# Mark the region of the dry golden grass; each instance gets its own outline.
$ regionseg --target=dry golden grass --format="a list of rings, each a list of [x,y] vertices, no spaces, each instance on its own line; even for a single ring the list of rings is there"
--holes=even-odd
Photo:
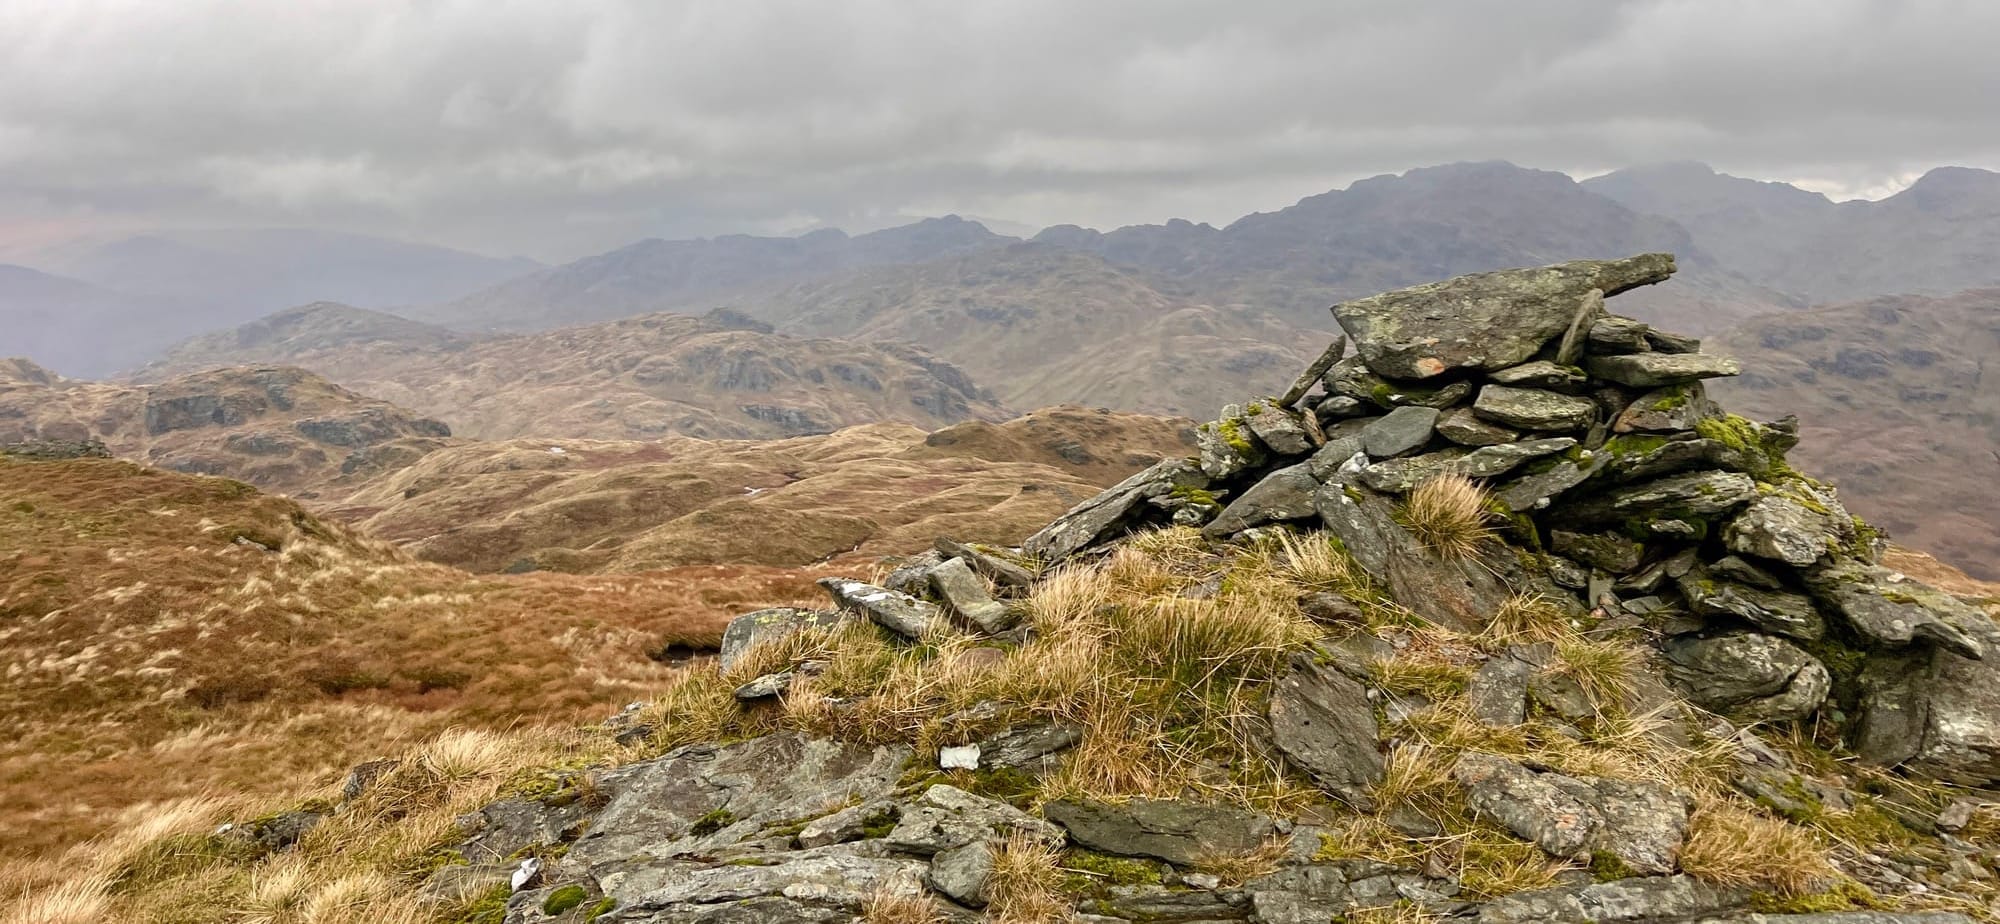
[[[946,920],[940,902],[930,893],[923,891],[897,890],[884,885],[864,900],[861,917],[865,924],[940,924]]]
[[[1071,919],[1073,914],[1070,896],[1062,889],[1063,876],[1059,867],[1060,853],[1055,847],[1017,831],[997,847],[995,852],[992,872],[988,885],[988,917],[997,924],[1057,924]]]
[[[33,464],[0,460],[0,672],[9,678],[0,697],[0,856],[47,854],[102,832],[123,806],[220,790],[256,795],[294,790],[301,780],[331,781],[354,763],[401,749],[452,726],[570,725],[594,721],[673,682],[683,671],[651,658],[677,643],[691,649],[713,646],[728,618],[763,602],[806,595],[815,573],[776,568],[706,567],[621,577],[542,575],[480,577],[420,562],[316,520],[289,500],[264,495],[236,482],[169,473],[102,459]],[[244,536],[278,551],[269,553],[233,541]]]
[[[1720,884],[1768,889],[1789,897],[1825,890],[1836,883],[1838,876],[1827,860],[1826,845],[1806,829],[1735,805],[1712,800],[1702,804],[1690,819],[1689,836],[1681,858],[1682,867],[1690,874]]]
[[[682,744],[791,727],[872,741],[904,741],[925,749],[962,742],[993,727],[1041,716],[1082,725],[1082,741],[1025,799],[1170,797],[1235,803],[1284,814],[1309,806],[1328,819],[1321,857],[1364,857],[1449,873],[1472,899],[1549,886],[1572,867],[1474,816],[1450,773],[1460,754],[1480,750],[1574,775],[1660,782],[1699,801],[1682,867],[1710,881],[1800,896],[1834,884],[1823,841],[1807,829],[1767,817],[1728,789],[1734,742],[1684,737],[1680,712],[1638,713],[1632,707],[1633,656],[1614,643],[1587,639],[1538,600],[1510,602],[1510,615],[1478,634],[1406,626],[1405,615],[1380,601],[1329,543],[1308,538],[1270,542],[1221,554],[1180,530],[1139,539],[1095,564],[1072,565],[1047,577],[1026,602],[1038,635],[985,667],[963,656],[975,640],[939,634],[908,645],[861,621],[760,645],[726,676],[710,668],[681,671],[662,681],[640,719],[659,728],[646,745],[627,749],[538,727],[498,732],[470,726],[435,734],[356,804],[309,834],[293,854],[245,864],[204,836],[219,817],[246,817],[245,805],[192,801],[152,812],[148,826],[76,847],[58,863],[23,862],[0,872],[34,881],[14,892],[16,918],[98,914],[149,924],[179,924],[184,918],[146,909],[224,907],[275,920],[309,920],[306,909],[323,906],[331,924],[392,916],[428,852],[448,840],[452,818],[499,793],[506,780],[532,768],[638,758]],[[1441,835],[1414,838],[1389,828],[1379,816],[1340,812],[1322,792],[1280,768],[1261,742],[1265,687],[1290,658],[1325,631],[1297,611],[1301,593],[1338,588],[1359,600],[1372,626],[1401,635],[1396,656],[1374,667],[1381,687],[1428,700],[1383,731],[1401,741],[1373,795],[1382,809],[1413,809],[1437,823]],[[1472,718],[1464,680],[1484,655],[1526,638],[1553,643],[1556,669],[1586,690],[1595,714],[1569,724],[1535,712],[1522,724],[1495,728]],[[1067,921],[1073,905],[1055,849],[1018,835],[997,849],[989,913],[998,922]],[[796,684],[778,708],[744,708],[730,693],[744,679],[808,659],[824,662],[825,672]],[[1276,846],[1242,856],[1212,858],[1205,866],[1233,883],[1265,872],[1278,856]],[[924,920],[931,910],[884,896],[871,900],[870,921]],[[1418,910],[1392,906],[1356,920],[1422,921]],[[988,700],[1004,707],[984,723],[949,718]]]
[[[1454,473],[1445,473],[1428,478],[1409,493],[1402,510],[1405,523],[1420,542],[1433,552],[1444,558],[1467,558],[1476,553],[1481,543],[1493,534],[1488,519],[1490,496],[1484,487],[1466,476]]]

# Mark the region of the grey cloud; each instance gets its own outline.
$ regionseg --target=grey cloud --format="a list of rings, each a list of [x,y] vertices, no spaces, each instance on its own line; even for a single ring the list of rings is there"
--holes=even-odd
[[[764,230],[867,214],[951,210],[1038,222],[1111,226],[1178,215],[1219,222],[1383,171],[1486,157],[1584,174],[1643,161],[1696,158],[1739,173],[1864,189],[1941,162],[2000,166],[2000,124],[1980,110],[2000,93],[1985,41],[2000,31],[2000,5],[1974,0],[1525,0],[1443,3],[1067,0],[983,3],[608,0],[584,4],[482,0],[281,3],[0,0],[0,216],[23,227],[157,224],[300,224],[407,235],[495,252],[563,258],[644,237]]]

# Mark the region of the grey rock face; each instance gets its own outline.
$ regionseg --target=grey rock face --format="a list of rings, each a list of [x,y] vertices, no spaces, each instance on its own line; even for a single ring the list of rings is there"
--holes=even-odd
[[[1612,425],[1613,433],[1654,432],[1677,432],[1693,430],[1700,422],[1721,415],[1721,408],[1707,398],[1704,386],[1698,381],[1653,390],[1635,399],[1617,416]]]
[[[1342,541],[1359,566],[1375,580],[1388,587],[1395,598],[1423,617],[1444,626],[1465,630],[1475,629],[1511,595],[1511,589],[1497,576],[1498,570],[1489,559],[1445,560],[1426,549],[1394,518],[1394,506],[1386,497],[1347,481],[1341,474],[1321,488],[1314,499],[1323,525]]]
[[[1817,641],[1825,636],[1827,626],[1810,599],[1803,595],[1759,588],[1720,579],[1705,569],[1694,569],[1680,580],[1680,587],[1694,613],[1706,616],[1734,616],[1766,631],[1805,641]]]
[[[980,767],[988,769],[1002,768],[1039,770],[1047,767],[1051,758],[1081,742],[1082,731],[1073,725],[1050,723],[1010,729],[980,741]]]
[[[934,548],[943,558],[963,558],[975,571],[1003,589],[1023,589],[1031,586],[1034,580],[1034,573],[1027,568],[998,554],[990,553],[972,545],[960,543],[940,536],[934,543]]]
[[[1257,440],[1270,450],[1281,455],[1298,455],[1312,451],[1315,446],[1298,415],[1287,407],[1267,400],[1248,404],[1241,419]]]
[[[1019,619],[1010,608],[992,599],[985,584],[964,558],[952,558],[927,571],[927,577],[931,587],[952,609],[987,633],[997,634],[1013,627]]]
[[[1428,379],[1456,369],[1496,370],[1523,363],[1570,327],[1580,300],[1594,288],[1606,296],[1667,279],[1675,269],[1671,254],[1647,254],[1622,260],[1573,262],[1538,268],[1476,274],[1346,302],[1332,310],[1370,370],[1393,379]]]
[[[1610,853],[1637,871],[1659,874],[1673,871],[1686,832],[1688,806],[1686,798],[1656,785],[1595,778],[1581,779],[1554,773],[1538,773],[1506,759],[1486,754],[1470,753],[1461,757],[1453,772],[1474,811],[1555,856],[1582,859],[1596,852]]]
[[[994,867],[994,850],[990,842],[980,841],[940,852],[935,855],[926,876],[926,882],[938,892],[963,905],[975,908],[984,908],[988,902],[987,889]]]
[[[1061,801],[1048,803],[1044,808],[1045,817],[1066,829],[1074,842],[1095,850],[1126,856],[1154,857],[1179,865],[1192,865],[1218,853],[1238,853],[1258,848],[1270,840],[1275,830],[1270,818],[1235,808],[1174,801],[1137,800],[1120,805]]]
[[[1471,712],[1476,720],[1489,727],[1506,727],[1520,724],[1526,720],[1526,703],[1530,681],[1534,673],[1534,666],[1506,653],[1489,658],[1473,675],[1468,685],[1467,694]]]
[[[1227,479],[1264,463],[1268,453],[1242,419],[1242,407],[1230,404],[1223,409],[1221,416],[1196,428],[1199,465],[1200,471],[1214,479]]]
[[[1525,430],[1566,431],[1580,430],[1589,427],[1598,412],[1596,403],[1587,398],[1565,395],[1549,391],[1494,385],[1487,385],[1481,389],[1472,407],[1475,414],[1489,421]]]
[[[1295,657],[1290,672],[1275,685],[1269,704],[1272,742],[1286,757],[1307,771],[1328,791],[1362,811],[1374,809],[1368,789],[1382,778],[1386,762],[1380,750],[1379,731],[1366,691],[1354,680],[1305,656]]]
[[[1741,372],[1741,364],[1731,358],[1699,353],[1676,354],[1650,352],[1611,356],[1592,356],[1585,360],[1586,369],[1594,377],[1635,388],[1653,388],[1701,379],[1736,376]]]
[[[921,596],[930,593],[929,571],[946,560],[946,556],[935,549],[929,549],[905,559],[880,581],[880,586],[914,596]]]
[[[701,917],[748,900],[771,899],[774,912],[794,902],[808,909],[836,909],[852,914],[859,912],[868,897],[879,892],[920,895],[927,864],[915,859],[870,855],[852,850],[853,844],[773,855],[768,865],[706,865],[694,862],[660,862],[601,877],[605,894],[618,902],[620,920],[687,921],[726,921],[853,920],[839,917]],[[639,916],[649,912],[656,915],[650,919]]]
[[[2000,782],[2000,664],[1990,658],[1979,662],[1940,651],[1934,656],[1933,681],[1922,689],[1925,729],[1922,744],[1908,766],[1913,774],[1971,786],[1988,787]],[[1984,641],[1989,646],[2000,642],[1990,637]]]
[[[1148,509],[1145,501],[1170,494],[1177,488],[1206,489],[1210,482],[1201,469],[1185,460],[1162,461],[1108,489],[1066,513],[1024,541],[1024,550],[1049,562],[1059,561],[1096,543],[1119,535],[1131,526],[1138,515]]]
[[[1019,833],[1046,843],[1061,843],[1063,833],[1053,825],[1004,803],[972,794],[946,784],[930,786],[914,803],[904,807],[897,825],[883,840],[893,849],[926,856]]]
[[[1513,442],[1520,438],[1519,431],[1497,425],[1481,419],[1469,408],[1460,407],[1446,411],[1439,416],[1435,427],[1437,434],[1452,442],[1466,446],[1478,447]]]
[[[1494,499],[1511,512],[1521,512],[1539,508],[1551,499],[1586,482],[1609,464],[1611,460],[1607,454],[1597,453],[1582,462],[1562,460],[1546,470],[1523,476],[1505,485],[1495,492]]]
[[[1333,366],[1324,378],[1329,392],[1351,398],[1375,408],[1386,409],[1408,406],[1418,406],[1442,409],[1462,402],[1471,395],[1472,386],[1466,382],[1453,382],[1435,386],[1405,381],[1392,381],[1374,373],[1358,360],[1351,359]]]
[[[1814,598],[1837,614],[1854,632],[1874,647],[1896,649],[1924,642],[1973,660],[1984,657],[1989,646],[1977,634],[1992,624],[1982,612],[1950,595],[1882,568],[1843,557],[1804,573]]]
[[[1631,318],[1616,316],[1608,316],[1597,319],[1591,326],[1587,338],[1589,348],[1594,352],[1608,354],[1633,353],[1650,351],[1651,347],[1647,336],[1651,330],[1650,326]]]
[[[1502,385],[1521,388],[1549,390],[1571,394],[1589,384],[1587,377],[1578,367],[1561,365],[1545,360],[1540,360],[1496,371],[1487,376],[1489,381]]]
[[[1310,463],[1301,463],[1271,473],[1231,502],[1202,531],[1212,537],[1227,537],[1250,527],[1273,522],[1310,518],[1317,512],[1313,497],[1321,484],[1313,476]]]
[[[1692,703],[1740,721],[1781,721],[1807,716],[1823,702],[1831,687],[1831,678],[1823,665],[1805,651],[1780,638],[1751,632],[1731,632],[1708,637],[1682,636],[1668,640],[1663,647],[1669,682]]]
[[[841,608],[861,613],[877,624],[908,639],[919,639],[944,617],[937,606],[909,595],[852,579],[829,577],[816,581]]]
[[[808,849],[863,839],[870,824],[899,817],[899,808],[892,800],[877,799],[851,806],[807,822],[796,837],[800,846]]]
[[[1783,494],[1773,494],[1756,498],[1728,524],[1722,537],[1730,549],[1739,553],[1783,562],[1797,568],[1810,566],[1844,543],[1844,537],[1853,534],[1851,520],[1843,514],[1837,517],[1832,512],[1840,509],[1832,497],[1794,497]],[[1788,487],[1804,496],[1815,491],[1805,484],[1795,484]]]
[[[1433,476],[1449,473],[1480,479],[1499,477],[1528,462],[1570,449],[1576,445],[1576,440],[1568,438],[1553,438],[1492,445],[1469,451],[1451,448],[1418,456],[1390,459],[1369,466],[1360,472],[1361,481],[1372,489],[1392,493],[1405,493]]]
[[[845,798],[887,795],[899,777],[910,755],[908,747],[868,747],[786,733],[767,736],[722,747],[698,745],[680,749],[660,758],[618,768],[599,777],[598,786],[610,799],[569,855],[589,868],[643,854],[665,858],[698,841],[697,823],[720,812],[729,812],[731,833],[752,834],[766,822],[776,823],[816,815]],[[742,800],[754,792],[754,805]]]
[[[757,642],[780,639],[806,628],[830,627],[836,625],[848,617],[841,613],[810,610],[790,607],[777,607],[747,613],[732,620],[725,629],[720,644],[719,667],[722,672],[729,671],[745,651]]]
[[[1372,458],[1385,459],[1405,454],[1423,447],[1431,438],[1439,412],[1431,408],[1411,406],[1398,408],[1364,428],[1360,435],[1364,451]]]
[[[1564,530],[1550,530],[1551,548],[1558,554],[1615,574],[1624,574],[1637,570],[1642,562],[1645,549],[1642,544],[1625,536],[1614,533],[1583,533]]]
[[[1705,517],[1727,512],[1757,497],[1756,483],[1750,476],[1736,472],[1704,471],[1671,476],[1615,489],[1598,498],[1578,503],[1570,514],[1579,521],[1588,522],[1616,521],[1640,514]]]

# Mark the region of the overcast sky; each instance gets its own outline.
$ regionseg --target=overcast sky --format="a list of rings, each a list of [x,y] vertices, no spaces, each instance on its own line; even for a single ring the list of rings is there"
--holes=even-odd
[[[1451,2],[996,0],[992,2],[836,0],[427,0],[0,0],[0,249],[81,233],[175,226],[314,226],[377,233],[560,260],[640,239],[878,224],[884,215],[956,212],[1040,225],[1067,221],[1105,228],[1178,216],[1221,223],[1378,173],[1452,161],[1500,158],[1581,176],[1632,163],[1698,158],[1737,175],[1790,180],[1841,198],[1888,193],[1937,163],[2000,167],[1999,1],[1982,0],[1490,0]]]

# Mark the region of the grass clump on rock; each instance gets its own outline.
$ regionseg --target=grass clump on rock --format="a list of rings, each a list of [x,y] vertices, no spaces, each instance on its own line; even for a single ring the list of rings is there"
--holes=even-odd
[[[1470,478],[1457,473],[1445,473],[1427,479],[1410,492],[1402,511],[1405,524],[1420,542],[1433,553],[1449,560],[1473,557],[1483,542],[1492,536],[1488,510],[1490,498],[1486,489]]]

